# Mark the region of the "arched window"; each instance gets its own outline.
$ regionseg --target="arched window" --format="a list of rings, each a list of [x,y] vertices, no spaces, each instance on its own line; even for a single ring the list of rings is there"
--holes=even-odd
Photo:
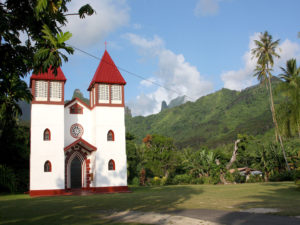
[[[49,129],[45,129],[43,137],[44,141],[48,141],[51,140],[51,134]]]
[[[115,164],[114,160],[111,159],[108,164],[108,170],[115,170]]]
[[[51,172],[52,170],[51,162],[47,160],[44,165],[44,172]]]
[[[109,130],[107,134],[107,141],[114,141],[114,132],[111,130]]]

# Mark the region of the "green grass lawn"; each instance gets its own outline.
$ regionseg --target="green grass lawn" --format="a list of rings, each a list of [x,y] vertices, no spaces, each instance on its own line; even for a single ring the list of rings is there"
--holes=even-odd
[[[106,210],[126,210],[155,211],[159,212],[177,209],[195,209],[199,208],[227,210],[234,211],[238,210],[258,207],[273,208],[277,208],[281,210],[280,215],[300,215],[300,190],[291,182],[283,182],[279,183],[244,184],[230,185],[188,185],[156,187],[131,187],[132,193],[118,194],[101,194],[86,196],[69,196],[49,197],[31,198],[27,195],[0,195],[0,224],[86,224],[104,224],[108,222],[101,218],[101,211]]]

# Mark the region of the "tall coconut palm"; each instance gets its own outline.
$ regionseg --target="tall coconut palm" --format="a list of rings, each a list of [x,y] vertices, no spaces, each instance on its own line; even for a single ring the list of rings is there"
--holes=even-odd
[[[281,67],[283,74],[280,74],[280,76],[284,81],[284,82],[281,86],[281,90],[283,90],[283,93],[287,96],[289,101],[288,102],[290,113],[290,118],[289,118],[293,123],[297,125],[297,127],[299,138],[300,136],[300,66],[298,69],[297,66],[296,59],[289,59],[286,64],[286,68]]]
[[[271,72],[274,64],[274,57],[278,58],[280,57],[276,52],[279,43],[279,39],[275,41],[272,40],[272,36],[266,31],[260,35],[260,40],[254,40],[256,47],[251,50],[253,56],[257,59],[257,63],[256,72],[254,76],[257,76],[260,82],[267,82],[266,86],[269,91],[270,102],[270,106],[272,114],[272,118],[275,126],[275,135],[278,136],[283,154],[286,164],[288,170],[290,170],[286,157],[286,154],[284,148],[277,121],[273,98],[271,80],[272,76]]]

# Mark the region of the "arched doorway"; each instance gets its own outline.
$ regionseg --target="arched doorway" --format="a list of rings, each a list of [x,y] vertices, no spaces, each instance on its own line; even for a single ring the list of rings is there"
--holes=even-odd
[[[81,188],[82,186],[82,170],[81,163],[80,159],[76,156],[77,157],[74,157],[71,163],[70,169],[71,175],[71,188]]]

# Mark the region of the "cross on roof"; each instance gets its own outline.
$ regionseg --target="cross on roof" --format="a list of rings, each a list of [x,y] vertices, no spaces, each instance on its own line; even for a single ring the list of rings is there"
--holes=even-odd
[[[107,50],[107,42],[105,40],[105,50]]]

